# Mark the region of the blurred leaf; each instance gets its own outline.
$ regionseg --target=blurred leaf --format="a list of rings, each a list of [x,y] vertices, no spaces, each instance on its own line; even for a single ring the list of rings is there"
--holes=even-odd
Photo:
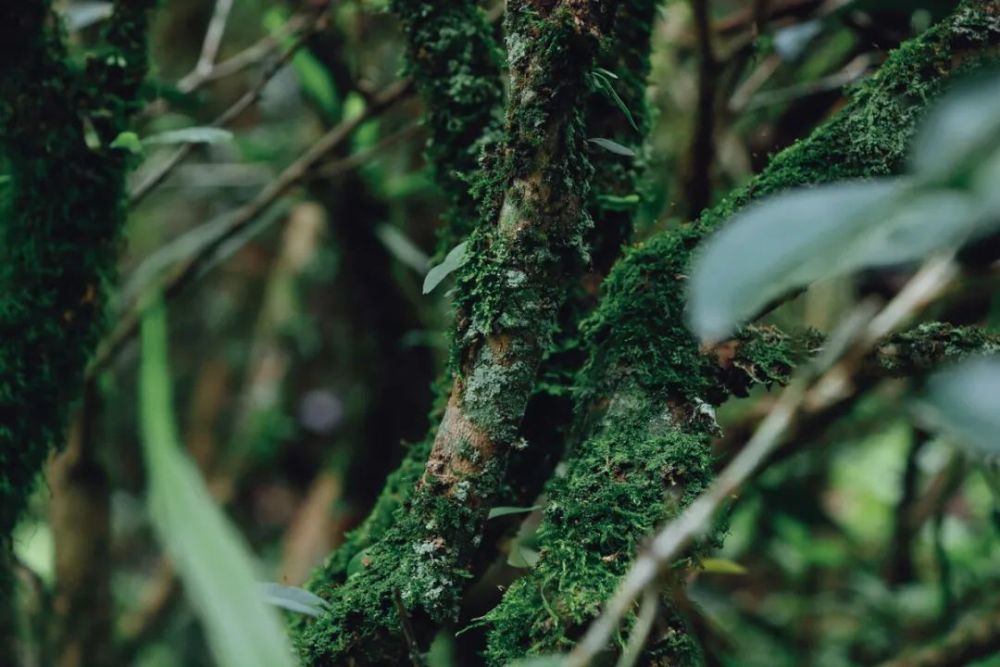
[[[707,573],[733,575],[742,575],[747,573],[747,569],[738,563],[731,560],[716,558],[705,558],[700,561],[702,571]]]
[[[779,29],[774,33],[773,40],[774,49],[783,60],[789,61],[795,59],[804,52],[815,37],[822,32],[822,22],[818,20],[812,20]]]
[[[306,97],[313,101],[327,120],[333,122],[337,121],[341,114],[340,98],[329,71],[308,48],[299,47],[292,57],[291,64]],[[280,9],[272,9],[265,14],[263,21],[264,27],[274,36],[280,36],[287,21],[286,12]],[[281,48],[290,49],[295,47],[296,38],[290,34],[284,34]]]
[[[75,32],[86,28],[110,17],[113,12],[113,2],[74,2],[63,8],[61,13],[65,20],[66,28],[69,32]]]
[[[427,271],[430,261],[428,256],[404,234],[395,227],[388,224],[381,224],[376,229],[376,234],[379,239],[396,260],[422,274]]]
[[[204,126],[196,126],[163,132],[146,137],[142,140],[143,144],[150,145],[205,143],[209,144],[229,142],[233,140],[233,134],[228,130],[220,128]]]
[[[917,405],[918,413],[935,427],[955,438],[979,456],[991,459],[1000,458],[1000,355],[970,359],[932,376],[927,383],[926,395]]]
[[[635,152],[628,148],[612,140],[604,138],[590,138],[587,140],[612,153],[619,155],[631,157],[635,157]]]
[[[127,131],[121,133],[114,139],[110,145],[111,148],[118,148],[129,151],[134,154],[138,154],[142,152],[142,143],[138,136],[135,132]]]
[[[441,263],[430,269],[426,275],[423,285],[423,294],[428,294],[440,284],[445,278],[464,264],[467,258],[466,253],[467,241],[463,241],[452,249]]]
[[[918,260],[939,249],[956,247],[973,237],[990,231],[999,222],[975,195],[952,189],[919,190],[900,178],[867,182],[848,182],[789,192],[748,207],[705,243],[692,268],[690,291],[690,322],[695,333],[705,340],[719,340],[775,299],[815,281],[867,267],[892,265]]]
[[[266,582],[258,585],[266,601],[271,604],[288,610],[318,617],[329,607],[329,602],[302,588],[285,586],[271,582]]]
[[[641,203],[640,195],[634,193],[628,195],[620,196],[604,194],[599,194],[597,198],[599,205],[606,210],[619,211],[631,210]]]
[[[914,143],[911,158],[912,169],[919,175],[935,179],[949,179],[970,162],[988,149],[995,153],[1000,146],[1000,75],[986,78],[979,77],[960,86],[946,97],[930,112]]]
[[[177,569],[185,590],[205,628],[208,642],[217,661],[227,667],[291,667],[295,664],[279,615],[261,598],[254,575],[251,557],[241,537],[211,498],[200,474],[191,461],[182,451],[174,422],[168,363],[166,311],[161,299],[157,299],[146,311],[141,324],[140,417],[148,478],[148,505],[154,529]]]
[[[534,568],[541,556],[540,551],[523,546],[518,542],[514,542],[506,561],[509,566],[522,569],[529,569]]]
[[[525,507],[503,506],[493,507],[488,514],[488,520],[504,516],[516,514],[529,513],[543,508],[537,504],[536,506]]]

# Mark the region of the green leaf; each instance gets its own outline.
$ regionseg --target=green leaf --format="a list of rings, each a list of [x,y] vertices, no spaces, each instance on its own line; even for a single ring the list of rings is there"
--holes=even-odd
[[[320,616],[330,605],[327,601],[312,593],[302,588],[285,586],[276,583],[268,582],[259,584],[259,588],[265,600],[270,604],[292,611],[316,617]]]
[[[382,243],[389,251],[393,257],[403,264],[420,273],[427,271],[430,261],[427,255],[404,234],[395,227],[388,224],[381,224],[376,229],[376,235]]]
[[[233,134],[228,130],[220,128],[205,126],[196,126],[163,132],[149,136],[143,139],[143,144],[150,145],[179,144],[204,143],[211,144],[228,142],[233,140]]]
[[[503,516],[533,512],[542,509],[542,505],[537,505],[533,506],[527,507],[503,506],[493,507],[488,514],[488,520]]]
[[[127,131],[121,133],[114,139],[110,145],[111,148],[116,148],[125,150],[135,154],[140,154],[142,151],[142,143],[138,136],[135,132]]]
[[[633,129],[637,132],[640,132],[630,111],[615,89],[613,81],[619,78],[616,74],[603,68],[597,68],[594,72],[594,81],[595,87],[602,91],[616,105],[626,118]]]
[[[871,182],[848,182],[789,192],[748,207],[709,240],[695,259],[690,280],[689,318],[693,331],[704,340],[719,341],[773,300],[809,283],[867,267],[892,265],[918,260],[937,250],[957,246],[996,227],[998,221],[975,195],[954,189],[919,189],[904,179],[885,179]]]
[[[68,32],[75,32],[86,28],[110,17],[113,13],[114,7],[112,2],[87,1],[78,1],[64,6],[60,2],[61,12]]]
[[[619,211],[631,210],[641,203],[641,197],[637,194],[633,193],[628,195],[621,196],[605,194],[598,195],[597,200],[600,206],[606,210]]]
[[[628,148],[612,140],[604,138],[590,138],[587,140],[612,153],[619,155],[631,157],[635,157],[635,152]]]
[[[456,246],[449,252],[441,263],[430,269],[426,275],[423,285],[423,294],[428,294],[449,275],[463,265],[467,259],[466,254],[467,241],[464,241]]]
[[[700,561],[702,571],[707,573],[733,575],[742,575],[747,573],[746,568],[735,562],[727,559],[711,558],[705,558]]]
[[[341,115],[340,97],[328,68],[324,66],[314,54],[306,48],[300,46],[292,57],[292,68],[296,75],[303,92],[318,108],[328,121],[337,121]],[[287,22],[287,13],[280,9],[272,9],[266,13],[263,19],[264,26],[272,36],[282,36],[282,49],[294,49],[296,38],[291,34],[283,34],[283,29]]]
[[[969,359],[952,368],[937,373],[928,380],[925,397],[917,403],[918,414],[936,428],[953,437],[980,457],[994,460],[1000,457],[1000,356],[988,356]]]
[[[217,662],[225,667],[291,667],[295,664],[279,615],[260,595],[250,554],[242,538],[212,499],[199,472],[181,448],[174,419],[167,354],[167,327],[165,307],[158,297],[145,312],[141,326],[142,355],[140,373],[140,417],[148,480],[148,501],[153,527],[176,567],[185,591],[205,629],[209,645]]]
[[[932,179],[950,179],[971,161],[977,160],[985,149],[995,151],[1000,147],[1000,75],[986,78],[977,77],[946,96],[929,114],[914,143],[911,155],[911,167],[918,175]]]

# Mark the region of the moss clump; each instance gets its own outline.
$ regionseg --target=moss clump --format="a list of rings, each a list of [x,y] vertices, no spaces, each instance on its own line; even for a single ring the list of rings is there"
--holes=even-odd
[[[651,437],[645,424],[634,422],[648,406],[641,399],[619,412],[603,435],[591,439],[570,462],[566,475],[551,482],[547,490],[549,500],[538,536],[542,556],[532,573],[515,583],[505,595],[503,603],[484,619],[491,627],[487,657],[490,665],[504,665],[527,654],[545,653],[568,649],[602,607],[635,556],[640,537],[653,531],[655,527],[703,491],[711,477],[712,465],[707,436],[699,432],[670,429]],[[690,649],[689,639],[682,644]]]
[[[879,347],[874,356],[873,371],[895,377],[911,377],[971,355],[982,354],[994,354],[1000,352],[1000,334],[976,326],[962,327],[945,323],[932,322],[922,324],[908,331],[895,335]]]
[[[473,231],[477,217],[478,202],[470,191],[469,180],[477,171],[482,150],[500,140],[502,123],[501,106],[503,91],[500,75],[502,54],[480,8],[472,1],[438,2],[423,0],[393,0],[391,7],[402,23],[407,45],[407,71],[413,78],[424,101],[426,122],[430,133],[426,156],[435,173],[437,183],[450,203],[446,223],[441,229],[439,252],[446,252]]]
[[[0,75],[0,145],[9,173],[0,212],[0,534],[8,535],[24,508],[25,500],[51,447],[61,439],[67,415],[81,385],[85,366],[102,329],[105,288],[113,276],[120,233],[124,219],[124,180],[129,154],[108,146],[125,127],[146,67],[146,14],[153,1],[135,2],[120,1],[107,25],[103,47],[89,57],[83,71],[71,67],[49,2],[5,3],[0,12],[0,42],[5,45],[6,60]]]

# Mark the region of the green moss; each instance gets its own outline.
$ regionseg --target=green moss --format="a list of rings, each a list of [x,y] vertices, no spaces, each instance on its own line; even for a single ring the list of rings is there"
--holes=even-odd
[[[424,101],[426,123],[429,133],[426,156],[435,173],[436,181],[449,202],[446,224],[440,228],[439,252],[446,252],[472,232],[477,218],[478,203],[470,188],[469,181],[478,169],[480,156],[485,148],[500,140],[502,123],[501,106],[503,91],[500,75],[502,54],[492,35],[492,30],[476,3],[466,0],[451,2],[436,2],[424,0],[393,0],[391,8],[401,20],[407,43],[407,72],[412,76]]]
[[[566,286],[578,277],[583,265],[582,239],[586,221],[583,208],[590,174],[578,103],[584,91],[584,76],[594,50],[594,35],[586,28],[590,8],[576,6],[538,9],[528,2],[510,2],[507,13],[513,92],[506,120],[506,139],[479,191],[484,197],[478,225],[470,243],[471,258],[460,272],[456,300],[458,313],[453,348],[453,382],[450,402],[440,427],[424,474],[394,514],[390,528],[345,567],[350,572],[343,582],[316,580],[312,587],[331,600],[330,612],[298,632],[299,651],[308,664],[393,663],[402,657],[403,646],[396,602],[408,609],[422,638],[438,624],[455,619],[469,565],[477,549],[491,499],[497,493],[543,353],[550,342]]]
[[[49,2],[6,3],[0,13],[0,42],[5,45],[6,60],[0,76],[0,143],[10,174],[0,216],[0,443],[0,534],[9,534],[25,505],[25,499],[52,445],[60,441],[69,411],[82,383],[84,368],[102,329],[105,288],[113,276],[120,233],[124,219],[124,179],[129,154],[108,147],[136,107],[135,94],[145,71],[146,14],[153,2],[119,1],[107,25],[103,48],[88,59],[83,72],[70,66]]]
[[[911,377],[975,354],[994,354],[1000,351],[1000,335],[977,326],[962,327],[944,323],[931,322],[919,325],[913,329],[896,335],[880,346],[875,355],[875,371],[895,377]]]
[[[711,459],[705,434],[671,429],[650,438],[644,425],[634,422],[624,414],[644,412],[634,403],[623,413],[619,412],[605,434],[591,439],[585,450],[571,460],[566,476],[553,480],[546,492],[550,498],[538,537],[542,557],[530,575],[516,582],[505,595],[503,603],[484,619],[491,627],[487,657],[490,665],[505,665],[521,656],[568,649],[602,607],[635,556],[639,537],[647,534],[703,490],[711,476]]]
[[[487,658],[497,666],[527,654],[544,653],[569,648],[612,592],[641,539],[661,521],[667,519],[710,482],[711,468],[704,442],[716,427],[707,406],[746,389],[752,381],[773,382],[786,378],[796,358],[788,342],[774,330],[748,327],[728,349],[705,354],[684,327],[685,276],[692,251],[704,236],[752,199],[793,186],[893,173],[899,168],[919,116],[959,61],[971,63],[993,58],[1000,30],[996,3],[964,3],[950,19],[895,52],[879,73],[859,87],[845,110],[806,139],[778,155],[760,176],[702,216],[700,223],[662,233],[629,250],[605,280],[602,304],[584,326],[589,358],[579,376],[576,392],[582,442],[573,451],[566,476],[552,480],[545,491],[549,501],[539,535],[541,558],[537,566],[508,590],[500,604],[485,619],[490,628]],[[649,648],[667,653],[671,664],[696,664],[701,660],[688,635],[678,626],[666,641]]]

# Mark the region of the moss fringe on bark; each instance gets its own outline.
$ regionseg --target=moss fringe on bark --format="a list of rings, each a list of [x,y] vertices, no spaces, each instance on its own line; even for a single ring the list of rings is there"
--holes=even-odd
[[[777,155],[766,170],[738,192],[704,214],[698,224],[658,235],[629,251],[610,273],[601,305],[585,325],[590,357],[578,384],[578,415],[585,438],[571,455],[565,475],[553,480],[547,489],[548,504],[539,534],[541,559],[533,570],[509,589],[500,605],[485,618],[490,628],[487,662],[498,666],[525,655],[566,649],[599,611],[634,555],[641,538],[673,515],[711,480],[708,439],[716,428],[709,407],[750,380],[766,382],[783,376],[792,360],[783,339],[768,340],[752,332],[743,344],[705,354],[683,325],[684,277],[692,251],[706,234],[751,200],[786,188],[843,179],[891,174],[899,169],[920,114],[954,71],[994,60],[1000,36],[1000,2],[964,2],[950,18],[893,53],[881,70],[856,90],[847,108],[808,138]],[[652,637],[648,657],[674,665],[699,664],[699,652],[682,626],[672,619]]]

